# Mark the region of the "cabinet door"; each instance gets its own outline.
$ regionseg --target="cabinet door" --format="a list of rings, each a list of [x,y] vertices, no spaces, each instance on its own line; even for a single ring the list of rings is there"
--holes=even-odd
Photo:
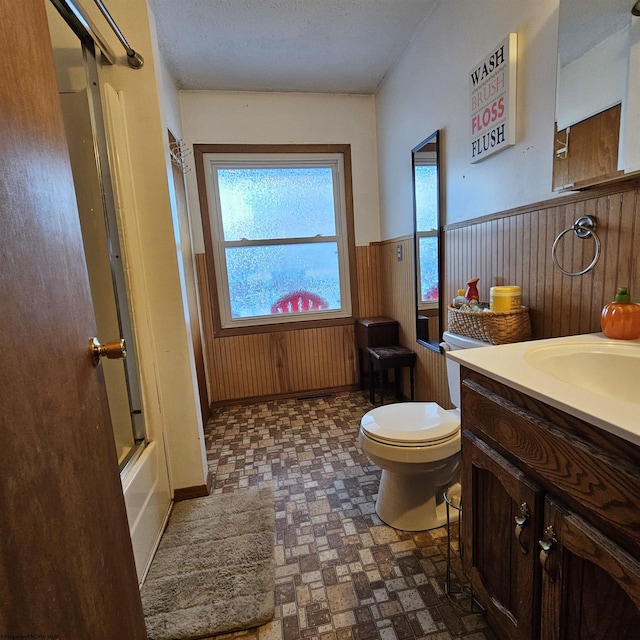
[[[485,443],[466,429],[463,434],[462,454],[463,464],[463,563],[478,599],[486,608],[489,622],[499,636],[509,640],[532,640],[539,636],[540,568],[537,557],[537,536],[542,523],[543,497],[541,488],[534,482]]]
[[[621,106],[617,105],[565,129],[555,133],[553,170],[553,190],[558,191],[581,188],[608,181],[623,174],[618,168],[618,152]]]
[[[640,638],[640,563],[592,526],[552,498],[546,498],[543,538],[540,560],[544,566],[542,582],[542,640],[630,640]]]

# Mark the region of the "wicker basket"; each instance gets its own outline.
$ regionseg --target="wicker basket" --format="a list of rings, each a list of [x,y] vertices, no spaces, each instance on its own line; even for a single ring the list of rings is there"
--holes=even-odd
[[[528,310],[525,306],[518,310],[495,312],[478,312],[464,311],[448,306],[448,331],[460,334],[497,345],[529,340],[531,336],[531,328]]]

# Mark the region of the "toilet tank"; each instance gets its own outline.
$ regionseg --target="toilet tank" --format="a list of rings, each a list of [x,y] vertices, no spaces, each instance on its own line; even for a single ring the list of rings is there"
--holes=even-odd
[[[446,331],[443,334],[443,341],[440,345],[444,352],[457,350],[492,346],[490,343],[462,335]],[[447,374],[450,399],[454,406],[459,408],[461,400],[460,395],[460,364],[446,357]]]

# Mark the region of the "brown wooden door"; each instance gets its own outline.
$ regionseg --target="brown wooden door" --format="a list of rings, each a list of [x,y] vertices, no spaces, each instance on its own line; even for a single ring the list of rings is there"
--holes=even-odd
[[[539,622],[540,567],[537,558],[537,537],[542,519],[542,489],[485,443],[470,432],[464,430],[462,443],[463,477],[462,487],[464,564],[479,601],[485,606],[490,624],[501,638],[512,640],[532,640],[538,638]]]
[[[542,600],[542,640],[631,640],[640,637],[640,562],[622,549],[585,521],[552,498],[546,498],[544,528],[552,527],[550,540],[554,541],[546,559],[543,575]],[[544,552],[540,559],[545,560]]]
[[[50,635],[71,640],[136,640],[146,638],[145,628],[101,369],[92,367],[88,354],[88,342],[95,332],[93,312],[45,12],[43,0],[0,1],[0,272],[0,510],[0,636]]]

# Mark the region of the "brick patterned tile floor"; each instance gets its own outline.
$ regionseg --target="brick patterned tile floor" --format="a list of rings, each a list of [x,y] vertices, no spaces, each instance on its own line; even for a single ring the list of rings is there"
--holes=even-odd
[[[366,393],[352,392],[313,398],[272,401],[216,409],[205,431],[209,467],[214,479],[213,494],[251,487],[272,487],[276,509],[276,609],[273,621],[259,628],[217,636],[217,640],[411,640],[418,637],[433,640],[496,640],[481,613],[467,613],[453,605],[443,590],[447,561],[447,527],[421,532],[403,532],[385,525],[374,513],[380,470],[365,457],[356,440],[361,416],[372,408]],[[457,552],[457,533],[454,525],[452,538],[453,576],[461,576]]]

